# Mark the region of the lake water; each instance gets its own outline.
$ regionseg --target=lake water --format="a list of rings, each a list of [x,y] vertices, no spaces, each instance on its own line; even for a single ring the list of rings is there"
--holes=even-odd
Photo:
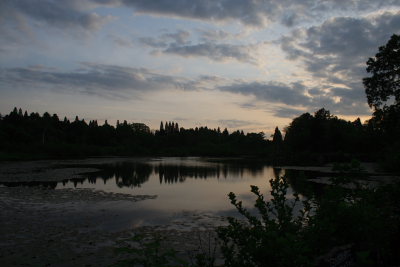
[[[117,217],[102,228],[117,228],[162,225],[172,225],[179,224],[181,229],[185,225],[189,227],[199,226],[199,222],[219,224],[221,216],[240,216],[226,195],[233,191],[241,202],[251,210],[254,205],[255,196],[250,191],[250,185],[258,186],[266,199],[270,199],[270,187],[269,180],[277,176],[284,175],[285,171],[260,162],[226,159],[199,158],[195,157],[177,158],[140,158],[136,159],[128,158],[101,164],[91,164],[87,167],[100,168],[98,172],[84,174],[83,178],[66,180],[56,183],[50,183],[54,190],[68,188],[88,188],[108,192],[138,195],[156,195],[156,199],[149,199],[133,203],[128,201],[120,201],[100,204],[93,208],[114,211]],[[292,196],[292,189],[289,187],[288,196]]]
[[[211,218],[217,216],[238,215],[227,196],[229,192],[234,192],[246,207],[251,208],[254,204],[255,197],[250,191],[250,185],[257,185],[269,200],[270,189],[269,180],[279,175],[283,175],[284,171],[280,169],[275,169],[263,163],[251,163],[238,160],[220,160],[205,158],[155,158],[153,159],[131,159],[101,166],[102,170],[98,172],[87,174],[87,178],[70,180],[58,183],[56,189],[67,188],[91,188],[108,192],[120,193],[136,195],[157,195],[157,198],[138,202],[125,208],[135,212],[138,218],[131,223],[135,226],[161,224],[167,223],[187,215],[199,214]]]

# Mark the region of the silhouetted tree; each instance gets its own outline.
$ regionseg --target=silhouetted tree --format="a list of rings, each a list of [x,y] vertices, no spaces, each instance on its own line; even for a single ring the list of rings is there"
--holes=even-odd
[[[273,143],[277,144],[281,144],[283,140],[282,135],[278,127],[276,127],[273,135]]]
[[[387,106],[387,101],[394,97],[394,104],[397,105],[400,103],[400,35],[393,34],[386,45],[379,47],[379,51],[374,58],[369,58],[367,62],[367,72],[372,74],[372,76],[363,79],[363,83],[365,88],[369,106],[374,108],[376,110],[381,108]]]
[[[164,128],[164,135],[158,131],[154,133],[150,131],[148,126],[142,123],[127,123],[126,119],[122,124],[118,121],[116,127],[109,125],[106,120],[103,125],[99,125],[97,120],[90,120],[88,124],[77,116],[71,123],[65,116],[61,122],[56,114],[50,115],[47,111],[42,115],[32,112],[29,116],[27,112],[21,116],[23,110],[16,107],[9,115],[2,116],[0,122],[0,155],[8,155],[10,150],[14,153],[22,152],[32,155],[36,154],[60,157],[107,155],[174,155],[187,156],[191,155],[208,156],[214,156],[262,155],[268,153],[269,141],[265,140],[262,133],[249,133],[245,135],[243,131],[237,130],[230,134],[226,128],[221,135],[221,129],[211,129],[206,126],[197,127],[193,129],[186,129],[173,122],[160,123],[160,129]]]
[[[332,117],[329,110],[325,110],[325,108],[322,108],[315,112],[315,116],[314,114],[315,119],[320,120],[327,120],[331,118],[332,118]]]
[[[164,132],[164,128],[163,123],[161,120],[159,131],[160,129],[160,132]]]

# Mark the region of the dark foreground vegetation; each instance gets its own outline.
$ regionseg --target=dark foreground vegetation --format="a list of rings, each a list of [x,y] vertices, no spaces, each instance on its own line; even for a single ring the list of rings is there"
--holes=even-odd
[[[258,213],[252,214],[238,201],[232,192],[229,196],[231,202],[246,219],[245,223],[230,217],[228,227],[221,227],[218,231],[219,235],[222,240],[222,249],[226,262],[226,266],[398,266],[400,259],[400,247],[398,243],[400,236],[400,202],[398,198],[400,191],[400,183],[376,188],[364,188],[358,184],[354,184],[354,189],[344,189],[343,185],[348,183],[349,177],[343,176],[333,180],[333,185],[325,188],[323,193],[320,197],[310,196],[301,202],[297,193],[292,201],[287,199],[288,182],[285,177],[277,178],[270,180],[272,200],[267,202],[257,187],[253,186],[251,190],[257,197],[255,205]]]
[[[234,193],[228,194],[231,202],[243,217],[239,219],[230,217],[228,226],[221,226],[217,230],[224,266],[240,267],[245,266],[386,266],[397,266],[400,261],[400,247],[398,243],[400,236],[400,183],[372,188],[355,182],[348,168],[340,168],[341,174],[331,180],[332,185],[323,187],[321,194],[314,194],[308,183],[300,177],[278,176],[270,180],[272,199],[268,200],[270,195],[264,195],[255,185],[250,188],[256,197],[254,207],[244,207]],[[119,262],[116,266],[221,266],[216,263],[217,256],[214,242],[204,242],[198,254],[193,255],[188,259],[177,256],[177,251],[170,246],[162,245],[162,237],[156,235],[151,237],[138,235],[128,240],[131,245],[117,249],[118,253],[128,255],[126,259]],[[301,185],[301,194],[288,192],[289,184],[294,182]],[[350,183],[352,188],[346,188]]]

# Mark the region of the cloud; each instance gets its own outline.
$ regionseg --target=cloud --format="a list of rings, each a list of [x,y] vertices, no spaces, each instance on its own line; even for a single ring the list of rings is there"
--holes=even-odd
[[[252,95],[256,97],[258,101],[275,102],[291,105],[305,105],[310,102],[310,98],[305,95],[306,88],[302,84],[298,83],[294,83],[287,85],[282,83],[274,82],[265,83],[261,82],[237,82],[232,84],[218,87],[219,90],[227,92],[236,93],[244,95]]]
[[[212,1],[190,0],[171,1],[167,0],[150,1],[142,0],[112,0],[108,1],[102,0],[97,1],[98,2],[119,3],[133,8],[136,13],[140,13],[165,16],[170,17],[178,17],[188,19],[206,20],[213,21],[238,20],[247,25],[263,25],[266,19],[263,13],[266,8],[259,9],[264,5],[260,5],[260,1],[234,1],[222,0]]]
[[[322,77],[334,83],[342,82],[346,83],[365,74],[365,62],[378,51],[378,47],[384,44],[392,34],[400,32],[400,12],[397,13],[385,13],[378,16],[362,18],[339,17],[331,19],[319,26],[314,26],[307,29],[298,30],[280,40],[282,49],[287,53],[290,59],[299,59],[303,61],[308,71],[317,77]]]
[[[187,81],[181,78],[172,76],[162,75],[143,68],[132,68],[109,65],[96,64],[92,63],[82,63],[82,68],[68,72],[63,72],[51,69],[40,67],[16,68],[0,69],[0,77],[2,84],[9,88],[22,88],[27,89],[32,88],[36,90],[48,89],[82,93],[93,95],[97,95],[108,98],[124,98],[133,94],[138,93],[175,88],[182,88]]]
[[[257,58],[253,56],[256,45],[236,45],[226,44],[204,43],[198,43],[200,44],[188,45],[180,46],[172,45],[162,51],[165,54],[172,54],[181,56],[186,57],[206,57],[212,60],[217,61],[236,60],[240,62],[252,64],[257,65]]]
[[[282,118],[293,118],[305,113],[305,111],[301,109],[297,109],[285,107],[277,107],[272,110],[274,114],[274,116]]]
[[[65,1],[37,0],[3,0],[0,4],[0,16],[9,21],[12,20],[16,23],[19,23],[23,20],[30,19],[37,22],[45,24],[52,27],[57,27],[62,29],[74,27],[90,30],[98,30],[104,23],[108,22],[111,18],[110,16],[101,16],[94,12],[88,13],[85,7],[84,1],[73,0]]]
[[[188,79],[176,76],[165,75],[143,68],[135,68],[89,63],[81,63],[81,68],[70,71],[64,71],[40,65],[22,68],[0,68],[0,90],[6,90],[15,89],[45,91],[49,90],[76,94],[96,95],[104,98],[121,100],[133,97],[140,97],[147,93],[158,91],[176,89],[184,91],[189,90],[207,91],[216,90],[255,97],[254,103],[240,104],[242,108],[263,110],[273,112],[275,116],[287,118],[299,114],[303,110],[316,110],[322,107],[329,109],[332,113],[344,115],[365,114],[368,109],[366,103],[358,103],[355,99],[360,98],[357,91],[353,91],[346,88],[310,88],[301,83],[253,82],[238,80],[232,83],[227,79],[215,76],[200,76],[194,79]],[[230,128],[244,127],[248,125],[254,125],[254,121],[247,124],[239,121],[226,120],[219,122]],[[337,103],[337,98],[343,98]]]
[[[161,35],[157,37],[143,37],[139,38],[139,42],[143,45],[148,46],[154,48],[166,48],[170,45],[172,44],[177,45],[183,45],[188,44],[188,38],[190,37],[190,33],[187,31],[180,30],[174,33],[166,33]]]
[[[241,45],[233,44],[223,44],[212,42],[204,42],[193,44],[190,40],[190,33],[182,30],[175,33],[167,33],[157,37],[145,37],[139,38],[139,43],[146,46],[154,49],[151,53],[158,54],[170,54],[185,57],[204,57],[216,61],[236,60],[240,62],[257,65],[258,61],[255,55],[259,47],[257,44]],[[212,33],[206,38],[211,38]]]
[[[245,25],[260,27],[272,22],[277,22],[291,27],[296,25],[301,22],[319,19],[326,13],[346,13],[351,14],[365,12],[375,11],[382,8],[396,6],[400,5],[399,0],[323,0],[309,1],[287,0],[271,0],[267,1],[257,0],[248,1],[216,0],[212,1],[196,0],[181,0],[177,1],[163,0],[91,0],[97,3],[112,5],[121,5],[131,7],[135,13],[142,14],[200,20],[213,22],[218,21],[226,22],[229,21],[238,21]]]
[[[256,122],[248,121],[244,120],[230,119],[225,119],[221,120],[218,120],[217,123],[221,125],[222,125],[222,127],[238,129],[238,128],[242,128],[248,126],[261,125],[260,123]]]
[[[211,42],[224,40],[238,37],[241,34],[233,34],[220,29],[216,30],[208,29],[198,29],[197,31],[199,32],[201,36],[200,39],[204,42]]]
[[[365,61],[377,53],[378,47],[386,43],[393,33],[400,33],[400,12],[395,13],[385,12],[377,15],[357,18],[343,17],[337,17],[326,21],[321,25],[308,28],[295,30],[291,34],[280,39],[281,49],[285,51],[289,59],[298,60],[320,85],[321,90],[309,91],[315,102],[329,105],[337,109],[340,113],[359,112],[363,114],[367,113],[366,98],[362,82],[362,78],[367,76]],[[328,99],[334,99],[333,103]],[[340,110],[334,107],[340,107]]]
[[[323,107],[335,114],[346,115],[365,115],[369,114],[366,100],[362,96],[359,91],[355,91],[345,88],[327,88],[309,87],[300,82],[296,82],[288,84],[273,82],[254,82],[238,81],[229,85],[219,86],[216,89],[226,92],[241,94],[255,97],[254,101],[258,104],[252,105],[248,103],[245,106],[239,105],[243,108],[253,108],[262,109],[263,102],[265,106],[264,111],[273,112],[275,116],[287,118],[293,115],[297,115],[305,110],[316,110]]]

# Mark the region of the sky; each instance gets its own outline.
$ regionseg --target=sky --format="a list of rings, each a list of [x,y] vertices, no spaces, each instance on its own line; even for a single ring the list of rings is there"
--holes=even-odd
[[[61,117],[75,118],[76,115],[87,120],[142,122],[154,129],[158,128],[161,121],[174,121],[186,128],[202,126],[227,128],[231,131],[239,129],[245,132],[265,132],[268,137],[277,125],[282,130],[294,118],[306,112],[312,113],[321,108],[329,109],[332,114],[347,120],[368,119],[372,113],[367,104],[362,78],[368,76],[365,62],[376,54],[379,46],[386,44],[392,34],[400,34],[400,0],[150,0],[0,0],[0,114],[8,114],[15,106],[33,112],[57,114]]]

